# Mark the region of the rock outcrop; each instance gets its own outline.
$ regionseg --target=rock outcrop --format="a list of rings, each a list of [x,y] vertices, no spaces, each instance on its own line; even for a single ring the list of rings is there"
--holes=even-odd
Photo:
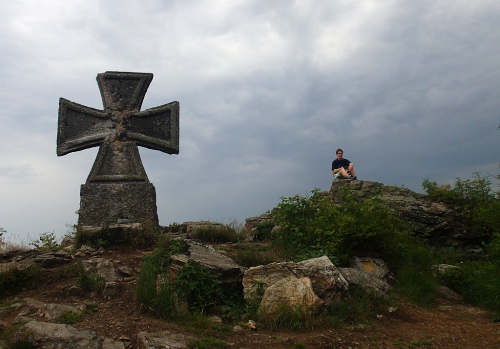
[[[356,181],[338,180],[333,182],[328,194],[335,203],[342,203],[342,192],[344,188],[354,191],[360,198],[368,198],[373,197],[374,193],[380,193],[380,199],[389,206],[396,216],[409,223],[410,228],[415,234],[426,237],[432,245],[441,248],[447,248],[452,247],[456,250],[472,255],[483,254],[481,242],[488,238],[485,231],[479,227],[466,225],[458,220],[455,207],[434,201],[427,195],[414,192],[408,189],[395,186],[386,186],[381,183],[366,181]]]

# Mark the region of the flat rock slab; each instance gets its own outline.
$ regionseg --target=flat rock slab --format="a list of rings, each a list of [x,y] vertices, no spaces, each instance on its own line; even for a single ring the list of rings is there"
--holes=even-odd
[[[169,331],[165,331],[160,333],[154,333],[140,332],[137,336],[139,344],[141,349],[187,349],[189,342],[195,339],[195,337],[187,335],[177,333],[173,333]]]
[[[245,269],[237,264],[230,258],[216,251],[212,248],[208,246],[204,246],[188,241],[187,240],[188,248],[188,252],[184,254],[178,255],[171,257],[173,263],[179,266],[183,266],[190,260],[200,263],[199,264],[202,268],[210,273],[222,283],[233,283],[241,280],[245,271]]]
[[[18,339],[26,335],[32,335],[34,347],[48,349],[58,349],[62,348],[67,349],[126,349],[123,343],[99,336],[93,331],[81,331],[69,325],[51,323],[35,321],[31,321],[20,328],[14,337]]]

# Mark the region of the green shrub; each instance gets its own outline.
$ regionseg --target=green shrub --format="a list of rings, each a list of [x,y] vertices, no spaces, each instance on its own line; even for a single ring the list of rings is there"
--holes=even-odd
[[[175,285],[187,302],[190,311],[195,312],[205,312],[217,305],[222,303],[222,290],[219,281],[216,279],[209,273],[200,267],[198,263],[194,262],[193,260],[189,260],[179,271]]]
[[[260,315],[260,321],[267,327],[274,330],[286,329],[292,331],[301,331],[313,329],[318,323],[318,318],[315,312],[309,310],[300,305],[294,306],[280,305],[274,314],[270,315]]]
[[[240,236],[234,227],[230,225],[225,225],[207,224],[209,225],[202,226],[194,230],[193,236],[203,242],[212,243],[235,242],[239,241]]]
[[[272,232],[272,231],[275,226],[275,224],[274,220],[266,220],[256,225],[254,230],[253,233],[253,240],[256,241],[268,241],[273,239]]]
[[[42,269],[36,265],[32,265],[25,269],[20,269],[16,268],[0,273],[0,298],[9,295],[15,295],[24,288],[28,289],[32,289],[37,287],[40,283],[42,279]]]
[[[76,293],[79,295],[84,295],[90,292],[95,292],[102,291],[105,286],[105,279],[97,274],[86,271],[85,270],[81,261],[77,261],[72,263],[68,269],[64,269],[68,272],[67,276],[76,279],[76,285],[78,289]]]
[[[382,308],[386,308],[389,303],[390,305],[391,300],[380,293],[368,288],[358,287],[350,287],[349,294],[342,301],[334,302],[324,309],[321,314],[325,320],[335,326],[353,325],[362,322],[368,322],[372,320],[376,314],[380,312]]]
[[[373,198],[361,200],[357,198],[355,193],[350,191],[344,191],[342,205],[337,205],[327,197],[320,195],[319,189],[314,189],[311,196],[296,196],[288,198],[283,198],[277,209],[272,212],[272,216],[281,228],[277,234],[277,239],[287,249],[296,255],[297,259],[301,259],[328,255],[334,264],[339,262],[346,263],[353,254],[378,255],[383,258],[397,253],[400,240],[409,235],[409,230],[405,223],[393,215],[390,209],[375,194]]]
[[[30,243],[30,245],[34,246],[35,248],[54,252],[58,250],[60,246],[57,242],[57,240],[54,233],[47,232],[40,234],[39,240],[35,240]]]
[[[449,287],[463,296],[465,301],[471,304],[484,307],[492,311],[496,314],[500,314],[500,265],[486,261],[470,261],[460,265],[460,269],[453,270],[444,277],[444,283]]]
[[[73,324],[79,321],[80,321],[81,318],[83,314],[79,312],[69,311],[64,311],[60,313],[59,318],[59,322],[65,324]]]

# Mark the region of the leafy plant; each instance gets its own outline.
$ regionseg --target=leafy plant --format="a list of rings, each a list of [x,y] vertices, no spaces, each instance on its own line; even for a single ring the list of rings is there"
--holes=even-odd
[[[47,232],[40,234],[39,240],[35,240],[30,243],[30,245],[34,246],[35,248],[50,251],[56,251],[59,249],[59,245],[56,238],[54,233]]]
[[[343,194],[343,200],[342,205],[337,205],[327,197],[320,195],[319,189],[314,189],[309,196],[296,196],[282,199],[276,210],[271,213],[276,223],[280,228],[277,234],[278,240],[281,243],[299,259],[328,255],[334,264],[339,262],[346,263],[350,256],[360,253],[382,255],[381,257],[389,256],[397,253],[398,245],[401,240],[410,234],[406,224],[393,215],[391,211],[379,198],[376,194],[372,198],[362,200],[358,198],[354,192],[345,190]]]
[[[83,314],[81,312],[77,312],[71,311],[67,310],[69,311],[64,311],[60,313],[59,318],[60,323],[67,324],[73,324],[79,321],[80,321],[81,318]]]
[[[216,305],[221,303],[222,299],[221,297],[222,291],[220,286],[220,282],[209,273],[200,267],[199,264],[192,260],[189,260],[179,271],[175,285],[179,290],[183,297],[187,302],[190,311],[203,313]]]

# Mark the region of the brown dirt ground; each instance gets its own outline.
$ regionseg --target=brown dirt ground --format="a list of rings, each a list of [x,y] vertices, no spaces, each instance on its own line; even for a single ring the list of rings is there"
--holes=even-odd
[[[303,343],[307,349],[408,348],[491,349],[500,348],[500,323],[492,322],[490,313],[475,307],[442,300],[437,308],[428,310],[405,302],[398,303],[398,311],[393,313],[385,312],[373,319],[371,323],[344,328],[323,328],[305,332],[273,331],[258,326],[255,330],[246,329],[232,334],[222,339],[227,343],[229,348],[250,349],[286,349],[302,347],[296,343]],[[176,332],[187,333],[184,329],[176,325],[160,319],[142,311],[133,296],[134,282],[122,283],[121,293],[111,299],[104,299],[96,294],[83,297],[68,297],[66,291],[71,284],[64,282],[47,282],[36,290],[25,291],[18,295],[19,298],[29,297],[52,303],[75,304],[96,303],[99,311],[84,316],[81,321],[74,325],[78,328],[93,330],[102,335],[126,342],[129,348],[137,348],[137,333],[142,331],[157,332],[168,330]],[[103,253],[103,257],[116,261],[122,261],[117,265],[126,265],[136,269],[145,251],[122,247],[108,250]],[[18,312],[13,312],[2,322],[7,323],[16,316]],[[421,344],[431,342],[431,345],[418,345],[419,339]]]

